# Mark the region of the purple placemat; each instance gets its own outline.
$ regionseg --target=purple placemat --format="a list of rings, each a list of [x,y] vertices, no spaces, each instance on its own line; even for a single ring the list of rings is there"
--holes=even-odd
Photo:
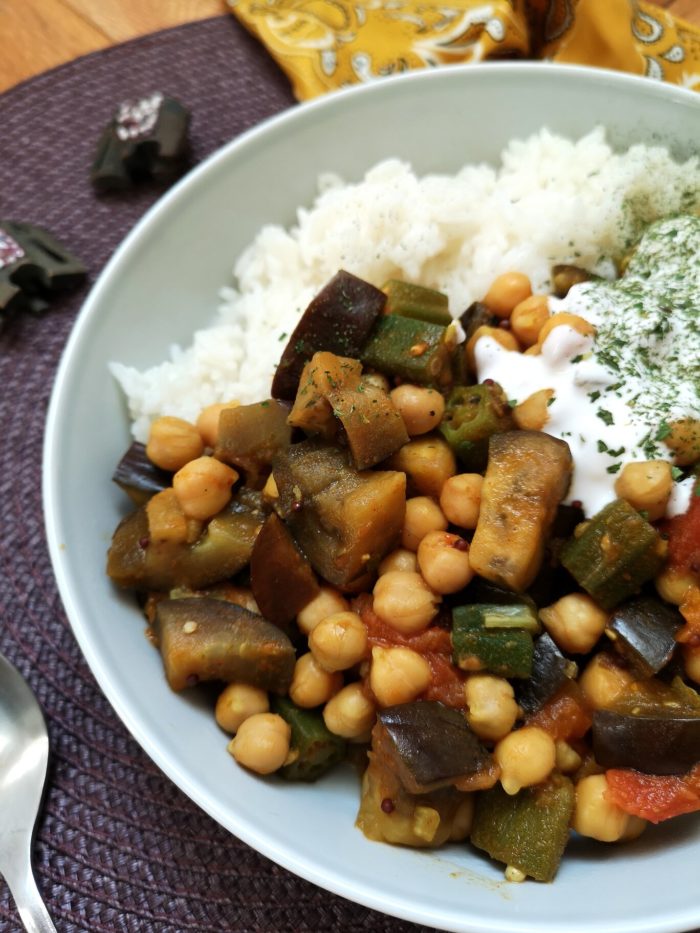
[[[47,714],[52,752],[48,790],[35,846],[36,877],[60,933],[151,933],[246,931],[253,933],[385,931],[389,933],[419,933],[419,928],[347,902],[291,875],[228,834],[185,797],[155,766],[125,730],[97,686],[70,631],[56,588],[45,543],[41,499],[41,462],[44,419],[59,356],[88,286],[56,305],[45,318],[19,317],[0,332],[0,648],[29,680]],[[96,137],[118,101],[159,89],[179,99],[193,111],[192,138],[196,161],[259,120],[294,104],[286,80],[253,39],[228,15],[170,30],[86,57],[27,82],[0,97],[0,218],[33,221],[49,228],[89,265],[91,283],[115,247],[157,196],[152,190],[98,200],[89,188],[88,173]],[[0,932],[21,930],[8,890],[0,879]]]

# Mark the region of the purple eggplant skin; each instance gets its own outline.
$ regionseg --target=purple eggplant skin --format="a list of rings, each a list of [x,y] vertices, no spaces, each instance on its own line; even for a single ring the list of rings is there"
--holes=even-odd
[[[614,612],[609,623],[608,628],[613,634],[615,648],[642,677],[650,677],[657,673],[670,662],[677,646],[675,635],[683,624],[683,618],[678,610],[652,597],[641,597],[630,601],[618,607]]]
[[[285,347],[272,383],[272,396],[276,399],[294,401],[303,367],[317,351],[328,351],[344,357],[358,358],[363,347],[377,319],[384,309],[386,302],[385,293],[359,278],[341,269],[313,299],[305,311]]]
[[[263,616],[274,624],[282,626],[291,621],[319,592],[319,585],[309,562],[301,552],[281,519],[273,511],[266,519],[257,537],[252,551],[250,564],[251,588],[257,604]]]
[[[119,462],[112,477],[113,481],[122,488],[136,505],[142,505],[153,495],[170,486],[172,482],[172,474],[155,466],[147,456],[145,445],[138,442],[133,442]]]
[[[517,682],[516,697],[518,704],[526,714],[534,714],[570,679],[576,675],[576,665],[563,655],[548,633],[544,633],[535,640],[532,663],[532,672],[530,678]]]
[[[456,783],[459,779],[493,772],[492,756],[469,727],[463,714],[436,701],[416,701],[384,708],[379,714],[372,741],[380,744],[383,753],[393,760],[404,787],[411,793],[419,793]],[[494,782],[488,779],[485,786],[489,786]]]
[[[596,762],[604,768],[630,768],[644,773],[662,775],[687,774],[700,760],[700,714],[689,710],[676,711],[665,706],[657,715],[647,710],[637,716],[631,712],[619,712],[612,710],[598,710],[594,713],[592,729],[593,751]]]

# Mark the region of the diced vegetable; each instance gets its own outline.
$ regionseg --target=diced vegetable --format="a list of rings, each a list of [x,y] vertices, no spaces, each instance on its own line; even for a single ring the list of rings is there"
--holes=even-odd
[[[448,338],[448,330],[443,326],[396,315],[385,315],[378,320],[361,354],[361,359],[365,367],[417,384],[438,387],[449,385],[452,379],[451,358],[453,347]]]
[[[332,407],[333,413],[343,426],[354,465],[359,470],[366,470],[387,458],[409,441],[404,421],[388,394],[380,388],[368,382],[361,382],[355,387],[339,387],[329,393],[328,400]]]
[[[557,773],[545,784],[522,790],[515,795],[508,795],[499,784],[478,796],[471,837],[472,844],[486,851],[493,858],[517,869],[538,881],[549,882],[554,878],[569,836],[569,826],[574,808],[575,797],[573,783]]]
[[[385,294],[368,283],[341,269],[327,284],[310,303],[286,345],[272,383],[272,394],[275,399],[294,400],[301,373],[305,365],[318,350],[329,351],[345,357],[357,358],[386,302]]]
[[[298,708],[292,701],[285,697],[274,697],[270,708],[285,719],[291,728],[290,757],[279,773],[288,780],[310,782],[315,781],[338,763],[344,759],[346,751],[346,741],[332,733],[326,728],[321,712]]]
[[[661,705],[654,712],[644,711],[637,713],[633,711],[598,710],[594,713],[592,730],[593,750],[597,763],[606,768],[631,768],[645,773],[665,775],[685,773],[700,761],[700,712],[678,709],[679,703],[675,708]]]
[[[567,444],[544,433],[532,431],[510,431],[493,435],[490,440],[488,466],[483,485],[479,519],[470,550],[470,562],[475,572],[491,581],[519,592],[525,590],[535,578],[542,560],[544,545],[560,502],[568,489],[572,468],[572,456]]]
[[[154,627],[162,655],[167,680],[172,690],[179,691],[204,680],[240,681],[281,694],[288,689],[293,673],[295,661],[294,649],[288,637],[278,628],[257,615],[224,600],[196,597],[181,599],[165,599],[157,602]]]
[[[319,592],[319,585],[308,561],[299,550],[283,522],[275,513],[271,513],[266,519],[255,541],[250,562],[251,588],[260,611],[264,617],[275,624],[282,625],[292,620],[302,608],[310,602]]]
[[[326,351],[318,351],[305,366],[302,372],[294,404],[287,421],[291,426],[300,428],[310,435],[318,435],[327,440],[332,440],[337,435],[338,423],[328,396],[333,390],[344,388],[354,388],[359,384],[362,371],[361,364],[356,360],[339,356]]]
[[[389,707],[380,712],[372,736],[373,747],[389,762],[408,793],[423,793],[451,785],[465,792],[492,786],[497,778],[497,769],[490,754],[469,727],[464,715],[435,701],[417,701]]]
[[[244,567],[250,559],[254,543],[264,518],[260,505],[259,495],[242,489],[222,511],[211,520],[202,534],[194,543],[151,543],[145,505],[125,518],[116,529],[108,554],[107,573],[117,585],[136,589],[168,591],[180,585],[196,589],[211,585],[231,577]]]
[[[443,326],[447,326],[453,321],[449,311],[447,296],[436,290],[399,280],[394,279],[387,282],[382,289],[387,296],[385,314],[395,314]]]
[[[487,306],[482,302],[476,302],[472,303],[462,314],[458,320],[465,334],[465,346],[479,327],[486,326],[498,326],[499,322],[499,318],[491,312]]]
[[[549,634],[545,632],[534,643],[531,673],[529,679],[520,681],[516,689],[516,696],[518,704],[525,713],[532,714],[542,708],[546,702],[552,698],[563,685],[576,676],[577,666],[563,655]]]
[[[491,621],[500,617],[512,621],[504,613],[512,607],[507,607],[468,605],[453,608],[452,642],[454,663],[461,669],[469,672],[486,671],[506,677],[528,678],[531,674],[533,653],[533,642],[531,633],[523,628],[487,628],[483,609],[491,612]]]
[[[570,539],[561,551],[562,564],[603,609],[612,609],[625,599],[637,593],[643,584],[658,573],[664,562],[665,544],[657,531],[630,505],[623,499],[618,499],[606,506],[584,526],[580,534]]]
[[[591,727],[592,719],[587,703],[577,682],[568,678],[551,697],[535,712],[527,716],[527,724],[539,727],[551,735],[554,739],[567,741],[582,738]]]
[[[688,509],[683,513],[672,518],[662,523],[662,527],[668,536],[668,565],[679,571],[696,575],[700,578],[700,479],[695,485]]]
[[[465,470],[472,472],[483,472],[487,466],[489,439],[494,433],[507,431],[513,428],[511,409],[501,387],[495,383],[468,386],[460,386],[452,390],[447,399],[440,430]]]
[[[607,795],[612,802],[626,812],[655,823],[680,815],[700,810],[700,765],[683,777],[644,774],[634,770],[620,769],[611,769],[606,772]]]
[[[112,477],[113,481],[122,488],[136,505],[143,505],[153,495],[171,485],[172,477],[170,473],[155,466],[147,456],[145,445],[134,441],[119,462]]]
[[[289,446],[291,439],[291,429],[288,423],[289,408],[276,400],[271,399],[258,403],[227,408],[221,412],[215,454],[217,458],[246,472],[248,485],[259,486],[261,474],[270,466],[275,455]]]
[[[656,674],[670,662],[677,644],[675,637],[683,623],[683,618],[678,611],[657,599],[650,597],[640,597],[617,607],[608,624],[608,628],[614,638],[615,647],[630,663],[639,674],[646,677]]]
[[[351,468],[343,451],[312,441],[307,441],[292,446],[275,460],[274,475],[279,492],[278,510],[317,573],[327,581],[348,591],[356,590],[368,583],[383,557],[399,541],[405,510],[405,474],[391,471],[370,471],[361,473]]]

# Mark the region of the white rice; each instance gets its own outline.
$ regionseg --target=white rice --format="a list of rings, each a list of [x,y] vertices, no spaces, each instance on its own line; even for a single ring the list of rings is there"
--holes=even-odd
[[[218,317],[211,327],[197,332],[189,349],[172,348],[171,360],[142,372],[115,362],[110,368],[127,394],[135,438],[145,441],[152,418],[165,414],[195,420],[200,410],[213,402],[237,399],[245,403],[268,397],[271,378],[287,339],[312,296],[342,267],[380,287],[388,278],[402,278],[441,290],[448,295],[452,314],[459,315],[471,302],[483,296],[493,278],[504,271],[519,270],[530,276],[535,291],[548,290],[551,264],[568,261],[604,273],[638,235],[645,223],[662,216],[700,208],[700,164],[697,157],[679,165],[665,149],[636,145],[624,154],[614,154],[601,128],[575,143],[544,130],[524,141],[512,141],[502,153],[500,166],[467,165],[454,176],[417,177],[407,163],[391,158],[370,169],[362,181],[350,185],[330,173],[319,178],[319,194],[311,207],[298,209],[297,224],[288,231],[279,226],[264,227],[234,265],[235,287],[224,288]]]

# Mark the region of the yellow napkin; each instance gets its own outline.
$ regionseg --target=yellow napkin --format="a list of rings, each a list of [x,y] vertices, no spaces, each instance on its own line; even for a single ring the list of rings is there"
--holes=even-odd
[[[412,0],[226,0],[234,15],[262,42],[288,76],[297,99],[304,100],[359,81],[421,67],[504,58],[537,58],[617,69],[672,82],[700,91],[700,31],[651,3],[634,0],[448,0],[439,3]]]

